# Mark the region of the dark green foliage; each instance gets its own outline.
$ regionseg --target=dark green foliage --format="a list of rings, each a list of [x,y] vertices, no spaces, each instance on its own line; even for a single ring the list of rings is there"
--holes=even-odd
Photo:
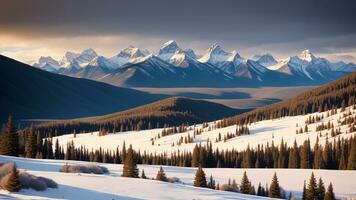
[[[205,174],[202,168],[200,167],[199,167],[195,175],[194,184],[195,187],[207,187],[207,183]]]
[[[0,149],[0,154],[4,155],[13,156],[18,156],[19,154],[19,145],[18,134],[15,127],[14,123],[12,119],[12,116],[10,115],[6,124],[4,132],[1,136],[0,140],[1,144]]]
[[[269,197],[276,198],[281,198],[281,192],[278,180],[276,173],[274,173],[271,184],[269,190],[268,195],[269,193]]]
[[[155,180],[167,182],[168,180],[168,179],[162,167],[163,166],[161,166],[156,176],[156,179]]]
[[[137,178],[139,177],[138,173],[137,162],[134,157],[134,152],[131,145],[130,146],[127,153],[125,157],[124,165],[123,166],[123,172],[122,176],[124,177],[128,177]]]

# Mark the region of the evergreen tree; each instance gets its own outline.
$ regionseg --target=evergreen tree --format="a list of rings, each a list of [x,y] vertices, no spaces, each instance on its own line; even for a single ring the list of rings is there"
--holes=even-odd
[[[302,196],[302,200],[306,200],[306,192],[307,194],[306,187],[306,183],[304,180],[303,189]]]
[[[325,187],[323,182],[321,178],[319,178],[318,186],[317,191],[317,197],[318,195],[317,199],[319,200],[323,200],[325,196]]]
[[[18,156],[19,152],[19,147],[18,134],[17,134],[15,126],[12,119],[12,116],[10,115],[6,124],[4,133],[2,134],[1,139],[0,154],[4,155],[13,156]]]
[[[143,179],[147,179],[147,178],[143,169],[142,168],[141,177]]]
[[[134,156],[134,152],[131,145],[130,146],[128,150],[127,155],[126,154],[125,159],[123,167],[123,172],[122,176],[125,177],[130,177],[137,178],[139,177],[138,174],[137,164],[135,159]]]
[[[271,184],[269,190],[269,197],[276,198],[281,198],[281,192],[278,180],[276,173],[274,173]]]
[[[194,184],[195,187],[207,187],[207,183],[205,173],[201,167],[199,167],[195,175]]]
[[[212,176],[211,174],[209,182],[207,186],[208,188],[215,189],[216,188],[215,181]]]
[[[191,165],[193,167],[197,167],[199,166],[199,162],[200,158],[199,159],[200,153],[200,151],[198,145],[195,145],[194,149],[193,150]]]
[[[356,170],[356,138],[353,138],[353,140],[351,140],[351,148],[349,153],[348,162],[347,169],[350,170]]]
[[[249,194],[251,189],[251,185],[249,179],[248,179],[246,171],[245,171],[242,178],[240,186],[240,192],[244,194]]]
[[[165,173],[162,167],[163,166],[161,166],[156,176],[156,179],[155,180],[167,182],[168,180],[168,178],[167,178]]]
[[[257,194],[257,196],[264,196],[263,191],[262,193],[262,188],[261,183],[262,182],[258,183]]]
[[[317,188],[318,190],[316,180],[314,174],[315,173],[312,173],[310,178],[306,192],[306,200],[316,200],[318,197]]]
[[[306,141],[305,141],[302,147],[301,152],[301,160],[300,167],[306,169],[310,168],[311,166],[311,157],[310,159],[311,152],[310,147],[310,143],[309,139]]]
[[[15,164],[13,164],[9,177],[4,186],[5,189],[11,192],[17,192],[21,189],[21,185],[19,179],[19,173],[17,169]]]
[[[34,133],[34,129],[31,127],[29,130],[27,137],[26,143],[25,146],[25,153],[26,157],[31,158],[35,158],[36,154],[36,137]]]
[[[60,148],[58,140],[58,138],[56,138],[55,147],[55,159],[60,159]]]
[[[331,182],[328,187],[327,191],[325,195],[324,200],[333,200],[337,199],[335,197],[335,195],[333,191],[333,187]]]

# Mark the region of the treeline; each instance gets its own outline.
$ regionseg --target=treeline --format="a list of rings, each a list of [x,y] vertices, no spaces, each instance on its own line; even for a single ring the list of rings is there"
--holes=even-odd
[[[207,178],[203,169],[200,165],[195,174],[193,186],[218,190],[234,192],[245,194],[261,196],[275,198],[292,199],[296,199],[291,192],[289,194],[287,198],[286,191],[280,186],[277,175],[278,174],[274,173],[270,186],[266,185],[266,187],[262,186],[260,181],[256,192],[255,186],[251,182],[248,177],[246,171],[244,173],[239,186],[237,184],[236,180],[229,178],[228,183],[224,184],[216,183],[212,175],[210,177],[208,182]],[[304,181],[302,197],[303,200],[336,200],[335,195],[333,191],[332,183],[329,184],[327,191],[326,190],[322,178],[320,177],[318,183],[313,172],[306,187],[305,181]],[[137,178],[148,179],[143,169],[141,171],[141,176],[139,176],[139,170],[137,166],[137,157],[135,157],[135,152],[130,144],[130,146],[126,154],[122,154],[125,155],[123,162],[123,171],[122,176],[124,177]],[[158,171],[155,180],[159,181],[175,183],[176,182],[180,182],[179,178],[169,178],[164,171],[163,167],[161,166]]]
[[[331,110],[337,108],[344,108],[348,106],[354,105],[356,101],[356,72],[355,72],[345,77],[333,82],[317,88],[309,90],[303,93],[278,103],[271,105],[265,106],[243,114],[233,117],[227,118],[224,123],[224,126],[228,126],[236,124],[240,125],[244,125],[255,122],[263,120],[275,119],[278,118],[288,116],[304,115],[309,113],[320,112]]]
[[[192,152],[180,152],[169,154],[155,154],[138,151],[135,155],[138,163],[153,165],[166,165],[188,167],[204,167],[244,168],[298,168],[356,170],[356,137],[351,137],[347,139],[335,139],[331,142],[326,141],[324,145],[320,145],[318,139],[313,147],[310,145],[310,141],[306,140],[303,144],[298,146],[295,140],[293,147],[288,147],[286,143],[282,140],[279,146],[275,146],[274,143],[252,149],[248,146],[246,150],[242,151],[213,149],[211,141],[204,145],[200,144],[195,146]],[[18,134],[10,116],[3,133],[0,137],[0,154],[5,155],[38,158],[78,160],[109,163],[121,163],[126,152],[125,144],[120,151],[118,148],[114,151],[100,149],[92,151],[83,146],[79,147],[75,147],[73,142],[67,144],[65,149],[60,146],[57,140],[52,142],[51,138],[42,139],[39,133],[31,129],[23,135]],[[53,142],[55,142],[54,149],[53,148]]]

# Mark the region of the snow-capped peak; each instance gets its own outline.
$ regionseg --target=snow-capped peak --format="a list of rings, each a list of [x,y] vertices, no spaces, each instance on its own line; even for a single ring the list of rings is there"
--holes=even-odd
[[[59,65],[58,61],[57,61],[50,56],[41,56],[39,59],[38,63],[41,64],[47,63],[50,64],[55,64]]]
[[[91,48],[87,48],[89,49],[84,49],[86,50],[82,51],[81,55],[87,55],[94,58],[95,57],[99,55],[95,52],[95,50]]]
[[[256,61],[262,65],[266,67],[268,67],[276,65],[278,63],[271,54],[267,53],[268,54],[260,55]]]
[[[135,47],[131,46],[130,46],[126,48],[121,51],[117,56],[118,57],[128,58],[132,58],[143,57],[144,55],[141,51],[141,50]]]
[[[174,54],[176,51],[181,50],[177,44],[174,40],[169,40],[171,41],[166,42],[162,47],[159,52],[159,55],[166,54]]]
[[[298,57],[303,60],[310,62],[315,59],[317,58],[310,52],[311,51],[307,49],[307,50],[302,51],[300,55]]]
[[[216,43],[215,43],[206,51],[211,53],[214,54],[223,55],[227,55],[230,53],[225,52],[221,47],[221,46]]]
[[[204,63],[208,62],[214,65],[218,65],[223,62],[227,61],[227,59],[233,54],[231,53],[226,52],[216,43],[214,43],[211,47],[207,49],[205,55],[204,55],[198,60],[203,63]]]
[[[61,61],[61,63],[69,63],[71,62],[80,55],[80,54],[73,52],[72,52],[68,51],[70,52],[66,52]]]

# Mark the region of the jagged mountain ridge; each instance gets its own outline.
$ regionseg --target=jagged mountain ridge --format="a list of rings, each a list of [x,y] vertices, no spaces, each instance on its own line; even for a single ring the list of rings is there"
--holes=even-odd
[[[308,50],[303,51],[300,55],[291,57],[287,60],[278,61],[270,54],[258,55],[250,59],[243,58],[237,51],[227,52],[220,46],[215,44],[208,48],[203,56],[198,57],[192,49],[183,49],[174,41],[172,40],[165,43],[156,55],[132,46],[124,49],[115,56],[109,58],[99,55],[91,48],[79,53],[67,52],[61,61],[57,61],[49,56],[40,58],[38,62],[34,66],[51,72],[81,78],[86,78],[104,82],[117,86],[152,87],[178,87],[182,86],[186,87],[190,86],[205,87],[241,87],[274,86],[317,85],[334,80],[356,69],[356,65],[352,63],[345,63],[343,62],[333,63],[323,58],[319,58],[314,55]]]

